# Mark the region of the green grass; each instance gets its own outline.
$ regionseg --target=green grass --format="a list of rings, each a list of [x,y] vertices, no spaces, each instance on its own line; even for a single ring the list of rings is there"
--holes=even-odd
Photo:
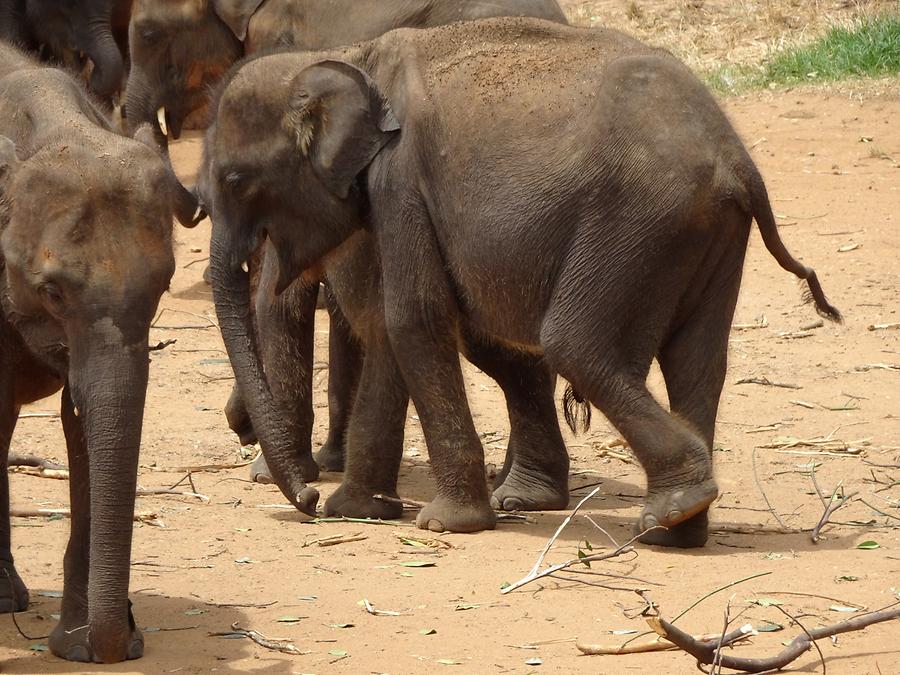
[[[852,27],[833,27],[826,34],[810,44],[787,49],[775,54],[759,67],[738,66],[725,66],[706,74],[706,80],[714,90],[725,93],[734,93],[751,88],[794,84],[802,82],[833,81],[856,77],[883,77],[900,73],[900,15],[883,15],[862,21]]]

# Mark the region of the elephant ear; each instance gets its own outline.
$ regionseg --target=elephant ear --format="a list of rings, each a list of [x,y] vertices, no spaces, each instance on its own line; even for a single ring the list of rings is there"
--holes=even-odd
[[[291,97],[284,121],[285,127],[295,136],[298,149],[310,159],[313,170],[330,192],[341,198],[346,198],[356,178],[401,128],[389,106],[370,77],[360,69],[346,62],[327,60],[315,64],[301,71],[290,84]]]
[[[4,136],[0,135],[0,227],[6,227],[10,201],[6,195],[9,186],[11,182],[12,178],[20,163],[16,153],[15,145],[12,140]]]
[[[212,6],[216,14],[230,29],[239,40],[244,41],[248,28],[249,23],[253,15],[264,0],[212,0]]]

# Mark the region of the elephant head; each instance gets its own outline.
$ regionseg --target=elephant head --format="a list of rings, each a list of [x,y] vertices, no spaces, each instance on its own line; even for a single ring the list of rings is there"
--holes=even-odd
[[[128,129],[132,130],[145,122],[156,126],[159,141],[164,145],[168,136],[178,139],[187,118],[202,112],[208,104],[209,90],[244,53],[243,43],[250,19],[263,0],[135,0],[129,31],[132,67],[126,91],[125,111]]]
[[[278,293],[285,289],[295,278],[319,265],[323,258],[362,226],[367,200],[359,177],[396,134],[400,126],[368,75],[346,62],[322,61],[297,71],[293,55],[261,58],[241,69],[224,90],[218,104],[216,120],[207,135],[201,181],[206,205],[212,208],[211,268],[215,302],[222,333],[244,402],[275,481],[289,501],[302,511],[313,513],[318,494],[303,483],[303,467],[296,466],[289,433],[265,379],[250,315],[250,279],[246,268],[250,258],[266,236],[273,242],[278,258]]]
[[[128,139],[109,145],[52,142],[20,159],[12,142],[0,135],[0,297],[3,313],[37,359],[66,381],[86,440],[91,493],[88,601],[88,635],[95,659],[109,662],[125,660],[130,634],[127,599],[136,479],[149,360],[148,335],[151,320],[173,273],[171,181],[163,163],[147,147]]]
[[[121,87],[125,72],[123,55],[113,35],[112,21],[114,11],[118,9],[118,5],[127,4],[131,0],[85,0],[81,2],[52,0],[27,0],[26,5],[27,22],[36,42],[54,59],[75,71],[84,71],[90,60],[91,67],[88,82],[92,91],[103,99],[111,98]]]

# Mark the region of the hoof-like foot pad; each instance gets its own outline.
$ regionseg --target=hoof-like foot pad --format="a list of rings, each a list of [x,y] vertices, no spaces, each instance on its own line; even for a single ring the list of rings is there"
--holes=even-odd
[[[491,498],[491,505],[495,510],[512,511],[534,511],[567,509],[569,501],[569,496],[567,484],[557,485],[544,484],[540,482],[531,482],[527,484],[514,480],[512,473],[504,483],[495,489]]]
[[[465,533],[491,529],[496,527],[496,515],[487,502],[482,505],[471,503],[463,505],[439,497],[425,506],[418,514],[416,524],[418,528],[439,532],[447,531]]]
[[[343,448],[329,440],[321,448],[316,454],[315,458],[318,465],[323,471],[336,472],[344,472],[345,454]]]
[[[48,644],[52,653],[65,660],[85,663],[100,662],[112,663],[127,660],[132,660],[142,658],[144,651],[144,640],[140,631],[136,626],[129,606],[128,623],[128,639],[123,653],[117,654],[107,654],[104,659],[95,650],[89,639],[90,632],[83,617],[79,620],[65,622],[61,620],[54,628],[48,640]]]
[[[707,479],[701,483],[667,492],[651,492],[648,496],[647,503],[638,523],[639,530],[643,532],[657,526],[670,528],[690,519],[706,509],[718,497],[718,487],[713,479]]]
[[[698,514],[687,520],[666,529],[658,529],[647,532],[640,537],[639,541],[648,545],[676,548],[698,548],[704,546],[708,540],[709,528],[708,509],[704,509]],[[636,527],[634,535],[638,535],[645,531]]]
[[[251,463],[249,471],[251,481],[254,482],[264,484],[273,484],[274,482],[264,456],[260,452],[255,460]]]
[[[395,492],[383,493],[387,496],[397,498],[397,502],[373,498],[376,491],[357,488],[349,488],[342,484],[326,501],[324,507],[324,515],[328,517],[335,516],[389,520],[399,518],[402,514],[403,508]]]
[[[29,593],[24,583],[16,571],[11,562],[0,561],[0,614],[25,611],[29,603]]]

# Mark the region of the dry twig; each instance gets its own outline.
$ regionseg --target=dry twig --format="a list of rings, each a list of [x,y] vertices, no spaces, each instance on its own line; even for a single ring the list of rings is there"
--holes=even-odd
[[[811,648],[816,640],[847,632],[863,629],[873,624],[900,618],[900,609],[895,608],[861,615],[840,623],[807,631],[797,637],[778,655],[767,658],[745,658],[728,655],[719,655],[722,667],[747,673],[757,673],[772,670],[779,670],[795,660]],[[658,635],[674,643],[681,649],[695,657],[700,664],[713,664],[716,650],[716,642],[702,642],[660,617],[647,617],[646,622]]]
[[[838,498],[838,490],[842,488],[839,485],[833,492],[827,504],[824,512],[820,519],[812,531],[811,536],[812,543],[817,543],[821,539],[820,534],[821,528],[828,523],[830,516],[836,511],[847,503],[859,492],[854,492],[848,495],[842,495]]]
[[[367,536],[361,534],[361,531],[350,535],[337,534],[305,541],[301,544],[301,548],[316,545],[323,547],[365,540]]]
[[[281,638],[272,638],[264,635],[255,630],[240,628],[238,622],[234,622],[231,626],[232,630],[221,632],[210,632],[209,636],[230,638],[241,637],[245,637],[250,639],[257,644],[267,649],[293,655],[302,655],[310,653],[299,650],[289,639]]]
[[[69,508],[53,508],[23,509],[14,507],[10,509],[10,516],[24,518],[47,517],[56,515],[68,518],[72,516]],[[132,521],[160,527],[164,526],[157,513],[153,512],[134,512]]]
[[[640,642],[630,641],[620,645],[605,644],[603,643],[597,644],[576,642],[576,647],[583,653],[587,655],[619,655],[660,651],[679,649],[678,645],[658,635],[651,640]],[[747,639],[757,634],[750,624],[747,624],[727,634],[711,633],[691,637],[699,643],[710,643],[715,647],[721,641],[722,646],[727,646],[741,640]]]
[[[800,389],[803,387],[795,384],[772,381],[765,377],[750,377],[738,379],[734,384],[753,384],[783,388],[794,389]]]

